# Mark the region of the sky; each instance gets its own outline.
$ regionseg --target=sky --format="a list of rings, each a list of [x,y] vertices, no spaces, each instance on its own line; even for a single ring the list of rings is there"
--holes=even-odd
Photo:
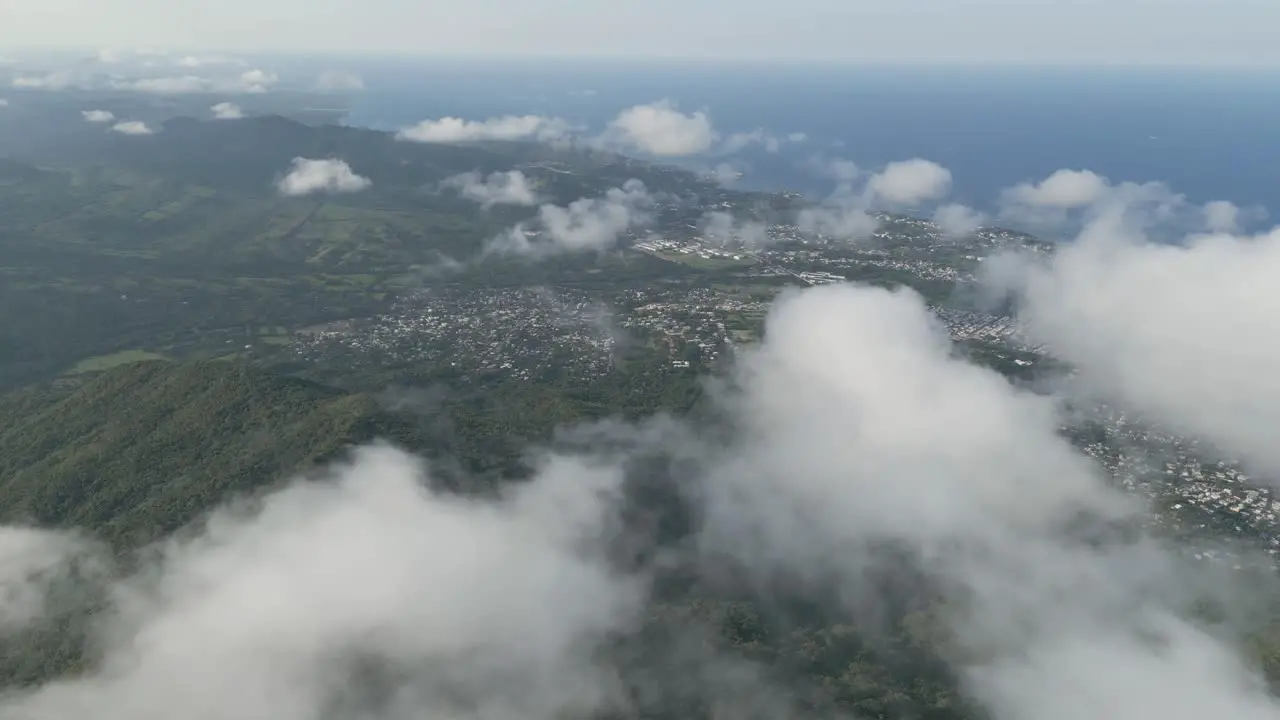
[[[206,49],[320,53],[563,56],[698,57],[813,61],[1204,65],[1280,65],[1280,47],[1272,42],[1272,30],[1280,25],[1280,4],[1270,0],[1078,0],[813,0],[651,0],[644,3],[603,3],[596,0],[470,0],[466,2],[399,0],[0,0],[0,50],[40,47]]]

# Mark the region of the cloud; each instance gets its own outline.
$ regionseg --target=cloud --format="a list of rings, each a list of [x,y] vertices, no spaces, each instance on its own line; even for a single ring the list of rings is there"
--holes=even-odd
[[[416,125],[399,131],[396,137],[400,140],[427,143],[457,143],[487,141],[506,141],[527,140],[550,141],[564,138],[569,130],[568,124],[561,119],[530,115],[518,116],[505,116],[478,121],[466,120],[454,117],[446,117],[436,120],[425,120]]]
[[[315,159],[295,158],[290,172],[278,182],[278,189],[282,194],[290,196],[302,196],[322,192],[331,194],[360,192],[372,186],[370,179],[356,174],[346,162],[338,159]]]
[[[650,220],[647,209],[654,201],[645,187],[639,180],[629,180],[620,188],[612,188],[601,198],[581,198],[564,207],[548,204],[541,205],[533,230],[526,224],[520,224],[491,243],[488,252],[542,256],[557,253],[597,252],[612,248],[623,233]]]
[[[238,79],[240,85],[245,92],[254,93],[260,93],[265,92],[273,85],[278,82],[278,76],[273,73],[259,69],[251,69],[241,74]]]
[[[1205,225],[1212,232],[1230,233],[1237,232],[1240,228],[1241,211],[1237,206],[1228,201],[1211,201],[1204,206]]]
[[[875,212],[894,211],[931,205],[945,197],[951,190],[952,180],[951,171],[934,162],[918,158],[888,163],[878,172],[870,173],[847,159],[810,157],[806,164],[813,172],[836,181],[835,190],[819,205],[801,210],[797,216],[797,226],[805,232],[836,239],[858,241],[870,237],[881,225]],[[938,210],[934,220],[956,223],[951,230],[964,230],[962,220],[971,222],[976,218],[960,216],[957,204]]]
[[[767,225],[761,222],[744,219],[740,220],[729,213],[721,211],[712,211],[703,215],[700,222],[703,236],[708,240],[722,246],[742,246],[755,248],[764,247],[771,243]]]
[[[210,109],[213,114],[215,119],[223,120],[240,119],[245,116],[242,109],[238,105],[228,102],[224,102],[213,105]]]
[[[462,196],[481,204],[485,209],[497,204],[528,206],[538,204],[537,196],[525,175],[518,170],[503,172],[494,172],[485,177],[477,172],[464,173],[449,178],[442,182],[443,187],[456,189]]]
[[[654,103],[634,106],[623,110],[610,124],[603,137],[624,147],[657,156],[672,157],[700,154],[709,150],[718,137],[708,116],[702,111],[684,115],[671,101],[663,100]]]
[[[807,136],[803,133],[793,133],[780,137],[769,133],[763,129],[756,129],[752,131],[735,133],[728,136],[716,151],[721,154],[737,154],[753,146],[759,146],[768,153],[778,153],[784,144],[794,144],[807,141]]]
[[[136,136],[153,134],[154,132],[147,124],[141,121],[122,121],[113,125],[111,129],[120,134]]]
[[[1021,184],[1006,191],[1006,200],[1016,204],[1059,209],[1074,209],[1086,207],[1100,201],[1110,188],[1109,182],[1104,178],[1091,171],[1082,170],[1060,169],[1037,184]]]
[[[1121,220],[1135,230],[1161,240],[1174,241],[1191,231],[1236,231],[1240,225],[1264,219],[1267,214],[1260,208],[1238,209],[1230,203],[1218,201],[1199,206],[1161,182],[1114,182],[1089,170],[1061,169],[1037,184],[1023,183],[1001,192],[999,215],[1001,221],[1032,232],[1061,238],[1070,237],[1100,218],[1109,217]]]
[[[7,107],[11,104],[7,98],[0,97],[0,107]]]
[[[164,95],[211,93],[263,93],[278,81],[278,75],[259,69],[251,69],[233,77],[209,77],[192,74],[139,78],[114,78],[111,82],[111,87],[117,90]]]
[[[931,220],[943,231],[944,235],[952,237],[963,237],[971,235],[987,222],[986,216],[982,213],[964,205],[952,203],[936,208]]]
[[[0,526],[0,599],[0,640],[6,634],[24,627],[46,614],[48,593],[52,584],[64,574],[73,559],[89,549],[78,540],[67,534],[31,528]]]
[[[330,70],[321,73],[318,77],[316,83],[317,89],[327,92],[352,91],[363,90],[365,86],[363,79],[359,74],[350,71]]]
[[[238,58],[224,56],[210,55],[185,55],[177,60],[176,64],[181,67],[188,68],[200,68],[214,66],[241,66],[246,63]]]
[[[114,114],[109,111],[98,109],[86,110],[81,112],[82,117],[86,122],[93,123],[111,123],[115,118]]]
[[[255,510],[219,512],[197,537],[166,546],[160,560],[115,583],[113,612],[94,615],[104,647],[100,664],[90,672],[0,696],[0,716],[33,720],[56,720],[88,714],[104,720],[162,716],[187,703],[203,718],[268,718],[290,720],[353,717],[387,720],[420,716],[556,718],[600,713],[616,707],[609,674],[592,655],[611,634],[632,625],[644,588],[613,573],[602,554],[613,526],[620,472],[569,458],[551,458],[533,481],[510,489],[495,503],[438,495],[425,488],[425,470],[415,459],[388,447],[364,449],[328,481],[294,484],[267,497]]]
[[[1280,229],[1256,236],[1235,236],[1222,233],[1194,236],[1179,244],[1151,243],[1116,213],[1094,220],[1072,244],[1061,248],[1046,265],[1031,268],[1022,288],[1022,317],[1032,335],[1077,369],[1078,381],[1103,396],[1186,433],[1202,436],[1272,474],[1280,470],[1280,458],[1272,430],[1280,424],[1280,386],[1268,380],[1280,364],[1280,338],[1271,329],[1280,310],[1280,290],[1273,280],[1280,271]]]
[[[11,83],[12,87],[20,89],[31,89],[55,91],[67,89],[74,86],[78,83],[78,79],[70,71],[60,71],[41,75],[21,75],[14,77]]]
[[[891,162],[880,172],[871,177],[867,185],[867,190],[877,201],[897,206],[915,206],[923,202],[939,200],[950,192],[952,181],[951,171],[931,161],[916,158],[904,161]]]
[[[941,595],[942,605],[930,605],[946,639],[943,652],[971,695],[995,718],[1150,717],[1175,714],[1271,719],[1277,711],[1261,680],[1230,647],[1179,615],[1193,573],[1158,544],[1144,539],[1109,539],[1097,531],[1110,523],[1135,521],[1139,505],[1104,480],[1099,468],[1057,433],[1061,419],[1052,399],[1017,389],[996,373],[958,359],[945,332],[916,293],[837,285],[807,290],[780,298],[767,318],[763,342],[744,352],[719,402],[735,423],[735,435],[707,460],[697,497],[704,524],[698,545],[710,562],[748,574],[758,586],[832,599],[846,622],[873,633],[877,615],[906,613],[902,598],[882,595],[875,579],[882,557],[891,558],[895,587],[909,586],[912,566],[928,579],[905,602]]]
[[[852,202],[845,201],[829,202],[820,206],[802,209],[797,215],[796,225],[804,232],[837,240],[856,241],[868,239],[880,227],[880,220],[865,209]]]
[[[182,76],[157,77],[127,80],[115,80],[112,84],[115,89],[145,93],[162,94],[183,94],[213,92],[215,83],[209,79],[194,75],[184,75]]]

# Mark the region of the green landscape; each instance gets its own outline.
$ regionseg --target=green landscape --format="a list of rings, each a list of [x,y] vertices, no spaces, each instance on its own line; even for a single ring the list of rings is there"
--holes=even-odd
[[[538,450],[559,446],[567,430],[620,420],[645,429],[676,417],[712,437],[727,408],[716,404],[715,374],[762,336],[772,300],[806,273],[829,272],[874,285],[913,288],[934,307],[959,306],[972,268],[965,248],[925,247],[931,240],[912,230],[870,249],[816,248],[797,240],[780,242],[768,256],[733,259],[615,249],[538,258],[485,254],[486,243],[518,223],[537,218],[536,204],[481,206],[440,185],[459,173],[521,170],[534,181],[542,202],[565,206],[638,179],[662,202],[652,211],[657,228],[689,228],[708,207],[726,204],[767,217],[785,217],[797,204],[791,196],[727,190],[688,171],[636,161],[606,151],[520,142],[407,144],[386,133],[266,115],[227,122],[170,117],[154,136],[139,138],[77,130],[66,143],[39,143],[0,162],[0,518],[10,525],[68,529],[93,537],[122,568],[137,564],[171,538],[196,531],[211,511],[232,501],[248,502],[297,478],[315,478],[357,446],[383,441],[428,459],[443,491],[468,497],[499,495],[537,472]],[[695,638],[722,656],[761,667],[805,714],[905,720],[976,720],[990,715],[971,700],[953,661],[962,650],[949,634],[943,592],[889,547],[865,580],[897,598],[864,623],[790,588],[763,588],[736,577],[705,579],[688,567],[660,568],[642,626],[612,649],[627,658],[643,649],[678,667],[677,642]],[[90,673],[101,660],[91,624],[104,598],[62,600],[40,623],[0,639],[0,683],[11,690]],[[691,541],[675,519],[694,512],[679,480],[683,457],[644,457],[633,466],[637,513],[660,517],[659,550]],[[299,158],[340,158],[374,183],[366,192],[284,196],[275,184]],[[955,352],[1026,385],[1056,365],[1036,349],[976,335],[956,340]],[[635,717],[716,717],[708,688],[695,686],[636,698]],[[1280,609],[1267,604],[1248,620],[1250,660],[1280,687]],[[1211,603],[1200,608],[1209,626],[1221,618]]]

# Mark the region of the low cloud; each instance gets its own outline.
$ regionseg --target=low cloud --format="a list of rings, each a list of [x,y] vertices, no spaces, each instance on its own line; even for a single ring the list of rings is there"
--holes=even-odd
[[[398,140],[427,143],[458,143],[484,141],[507,141],[526,140],[549,141],[563,139],[569,131],[569,125],[563,120],[533,115],[506,116],[477,121],[446,117],[436,120],[425,120],[414,126],[403,129],[396,136]]]
[[[933,205],[949,195],[952,184],[952,175],[948,169],[931,161],[918,158],[888,163],[878,172],[872,173],[847,160],[813,157],[807,163],[812,170],[836,181],[835,190],[817,206],[804,209],[797,214],[797,224],[802,231],[838,240],[859,241],[870,237],[879,227],[878,212],[919,209]],[[957,204],[936,210],[935,221],[944,221],[952,224],[951,230],[961,230],[976,218],[971,214],[962,214]]]
[[[952,183],[951,172],[937,163],[919,158],[888,163],[883,170],[870,178],[866,189],[878,202],[894,206],[912,207],[927,202],[940,200],[950,192]]]
[[[112,126],[112,130],[121,134],[134,136],[149,135],[154,134],[154,131],[145,123],[141,121],[121,121]]]
[[[79,85],[79,79],[69,71],[61,71],[38,75],[20,75],[14,78],[11,82],[12,87],[19,89],[47,90],[52,91],[64,90]]]
[[[178,59],[176,63],[178,66],[186,68],[196,68],[224,66],[243,66],[246,62],[241,59],[227,56],[209,55],[187,55]]]
[[[1280,271],[1280,229],[1251,237],[1222,233],[1194,236],[1176,244],[1151,242],[1116,213],[1094,220],[1074,242],[1061,248],[1048,263],[1031,269],[1024,281],[1022,317],[1030,333],[1077,369],[1077,381],[1102,396],[1185,433],[1202,437],[1274,476],[1280,472],[1280,451],[1276,450],[1273,429],[1280,425],[1280,385],[1269,380],[1280,365],[1280,336],[1271,330],[1280,311],[1280,287],[1273,281]]]
[[[1015,204],[1062,209],[1072,209],[1086,207],[1099,201],[1110,188],[1109,182],[1104,178],[1089,170],[1078,170],[1062,169],[1055,172],[1040,182],[1034,184],[1024,183],[1005,191],[1007,201]]]
[[[621,187],[609,190],[603,197],[578,199],[564,207],[548,204],[540,206],[537,220],[532,223],[522,223],[495,240],[488,248],[488,252],[540,256],[561,253],[598,252],[613,248],[622,234],[649,221],[650,217],[647,210],[654,200],[639,180],[630,180]]]
[[[713,211],[703,215],[701,219],[701,231],[704,237],[714,244],[722,246],[739,246],[753,248],[767,247],[771,241],[766,224],[758,221],[737,218],[730,213],[719,211]]]
[[[1204,206],[1205,225],[1210,232],[1230,233],[1240,230],[1241,210],[1234,204],[1228,201],[1211,201]]]
[[[880,226],[880,220],[872,214],[855,198],[832,198],[817,206],[802,209],[797,215],[796,224],[804,232],[828,238],[845,241],[860,241],[871,237]]]
[[[64,533],[29,528],[0,526],[0,600],[0,642],[4,635],[26,626],[46,614],[48,593],[52,585],[64,574],[73,558],[84,553],[87,549],[80,541]]]
[[[7,107],[11,104],[7,98],[0,97],[0,107]]]
[[[240,119],[245,116],[243,111],[238,105],[228,102],[224,102],[213,105],[210,109],[213,114],[215,119],[224,120]]]
[[[320,73],[316,81],[317,89],[326,92],[342,92],[363,90],[365,86],[363,79],[359,74],[349,71],[331,70]]]
[[[620,471],[567,458],[551,458],[537,477],[490,503],[438,495],[426,489],[426,471],[417,460],[387,447],[365,449],[327,481],[290,485],[248,512],[222,511],[199,536],[166,546],[159,561],[114,584],[112,612],[94,615],[103,644],[102,661],[91,671],[50,684],[11,691],[0,697],[0,715],[27,720],[61,720],[88,715],[105,720],[164,716],[183,703],[198,709],[198,717],[315,720],[328,717],[399,718],[429,716],[554,718],[598,714],[619,708],[609,672],[592,655],[612,634],[633,625],[644,588],[612,572],[601,552],[613,528]],[[6,555],[8,536],[0,533],[0,559]],[[29,566],[36,554],[23,554],[20,562]]]
[[[272,86],[278,82],[278,76],[274,73],[258,69],[254,69],[244,72],[239,76],[238,81],[244,92],[255,93],[261,93],[265,92]]]
[[[1265,218],[1266,213],[1257,208],[1242,210],[1222,200],[1198,206],[1163,182],[1114,182],[1089,170],[1061,169],[1037,183],[1023,183],[1001,192],[999,217],[1002,221],[1034,233],[1068,238],[1102,217],[1118,219],[1135,230],[1165,240],[1175,240],[1189,232],[1204,230],[1230,232],[1238,231],[1241,225]]]
[[[369,188],[372,184],[370,179],[356,174],[346,162],[338,159],[315,159],[295,158],[290,172],[278,182],[278,188],[281,193],[288,196],[303,196],[316,193],[327,193],[332,194],[360,192]]]
[[[936,208],[931,220],[940,228],[945,236],[959,238],[971,235],[987,222],[987,218],[983,213],[961,204],[952,203]]]
[[[259,69],[252,69],[232,77],[211,77],[193,74],[140,78],[116,78],[111,83],[112,88],[118,90],[163,95],[197,94],[204,93],[264,93],[278,82],[278,75]]]
[[[114,113],[104,110],[96,109],[94,110],[86,110],[81,112],[82,117],[86,122],[95,123],[107,123],[112,122],[115,118]]]
[[[701,154],[709,150],[718,137],[706,112],[699,111],[689,114],[682,113],[672,102],[665,100],[654,103],[634,106],[622,111],[610,124],[603,138],[626,148],[657,156],[672,157]]]
[[[783,136],[776,136],[763,129],[756,129],[752,131],[730,134],[717,149],[718,154],[737,154],[753,147],[758,147],[769,153],[778,153],[784,145],[801,143],[807,141],[807,136],[803,133],[793,133]]]
[[[521,171],[514,170],[503,172],[493,172],[486,177],[477,172],[464,173],[447,179],[442,183],[442,187],[455,189],[461,196],[474,201],[486,208],[499,204],[530,206],[537,204],[538,198],[528,179]]]

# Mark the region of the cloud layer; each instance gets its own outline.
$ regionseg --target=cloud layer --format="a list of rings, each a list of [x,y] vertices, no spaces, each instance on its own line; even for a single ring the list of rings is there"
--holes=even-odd
[[[213,114],[214,118],[220,120],[225,120],[240,119],[244,117],[244,112],[238,105],[228,102],[222,102],[211,106],[210,110]]]
[[[104,110],[87,110],[81,112],[82,117],[86,122],[95,123],[110,123],[116,118],[112,112]]]
[[[563,138],[570,128],[564,120],[533,115],[519,116],[506,116],[477,121],[453,117],[446,117],[435,120],[425,120],[412,127],[403,129],[396,135],[399,140],[427,143],[460,143],[465,142],[530,140],[549,141]]]
[[[533,223],[522,223],[492,242],[488,252],[541,256],[558,253],[597,252],[613,248],[622,234],[631,229],[644,224],[649,220],[648,208],[654,201],[642,182],[631,179],[621,187],[609,190],[603,197],[578,199],[566,206],[546,204],[539,207],[537,220]]]
[[[514,170],[503,172],[493,172],[486,177],[477,172],[465,173],[448,178],[442,183],[443,187],[456,190],[461,196],[474,201],[486,208],[499,204],[530,206],[537,204],[537,196],[529,180],[521,171]]]
[[[290,196],[302,196],[317,193],[353,193],[368,189],[372,184],[371,180],[355,173],[345,161],[334,159],[315,159],[295,158],[290,172],[278,182],[277,187],[282,194]]]
[[[198,718],[261,718],[311,720],[334,716],[397,719],[433,714],[473,717],[552,717],[605,710],[610,702],[609,677],[593,664],[589,652],[609,634],[630,624],[643,589],[615,576],[600,556],[600,541],[611,524],[620,473],[569,459],[551,460],[541,479],[511,490],[499,503],[484,503],[437,495],[425,489],[424,468],[414,459],[390,448],[370,448],[336,471],[332,481],[293,485],[274,494],[251,512],[223,511],[196,538],[170,545],[151,572],[123,578],[113,589],[114,612],[98,617],[106,641],[104,659],[96,672],[0,697],[0,715],[21,720],[51,720],[88,715],[108,720],[161,716],[182,705]],[[33,540],[0,534],[0,561],[12,544],[32,544]],[[41,554],[24,553],[21,561],[30,566]]]
[[[136,136],[153,134],[154,132],[146,123],[139,121],[123,121],[117,123],[112,126],[112,130],[120,134]]]
[[[606,138],[626,148],[661,157],[674,157],[700,154],[710,149],[718,137],[707,114],[701,110],[687,114],[680,111],[674,103],[664,100],[655,103],[633,106],[622,111],[611,123],[605,134]]]

